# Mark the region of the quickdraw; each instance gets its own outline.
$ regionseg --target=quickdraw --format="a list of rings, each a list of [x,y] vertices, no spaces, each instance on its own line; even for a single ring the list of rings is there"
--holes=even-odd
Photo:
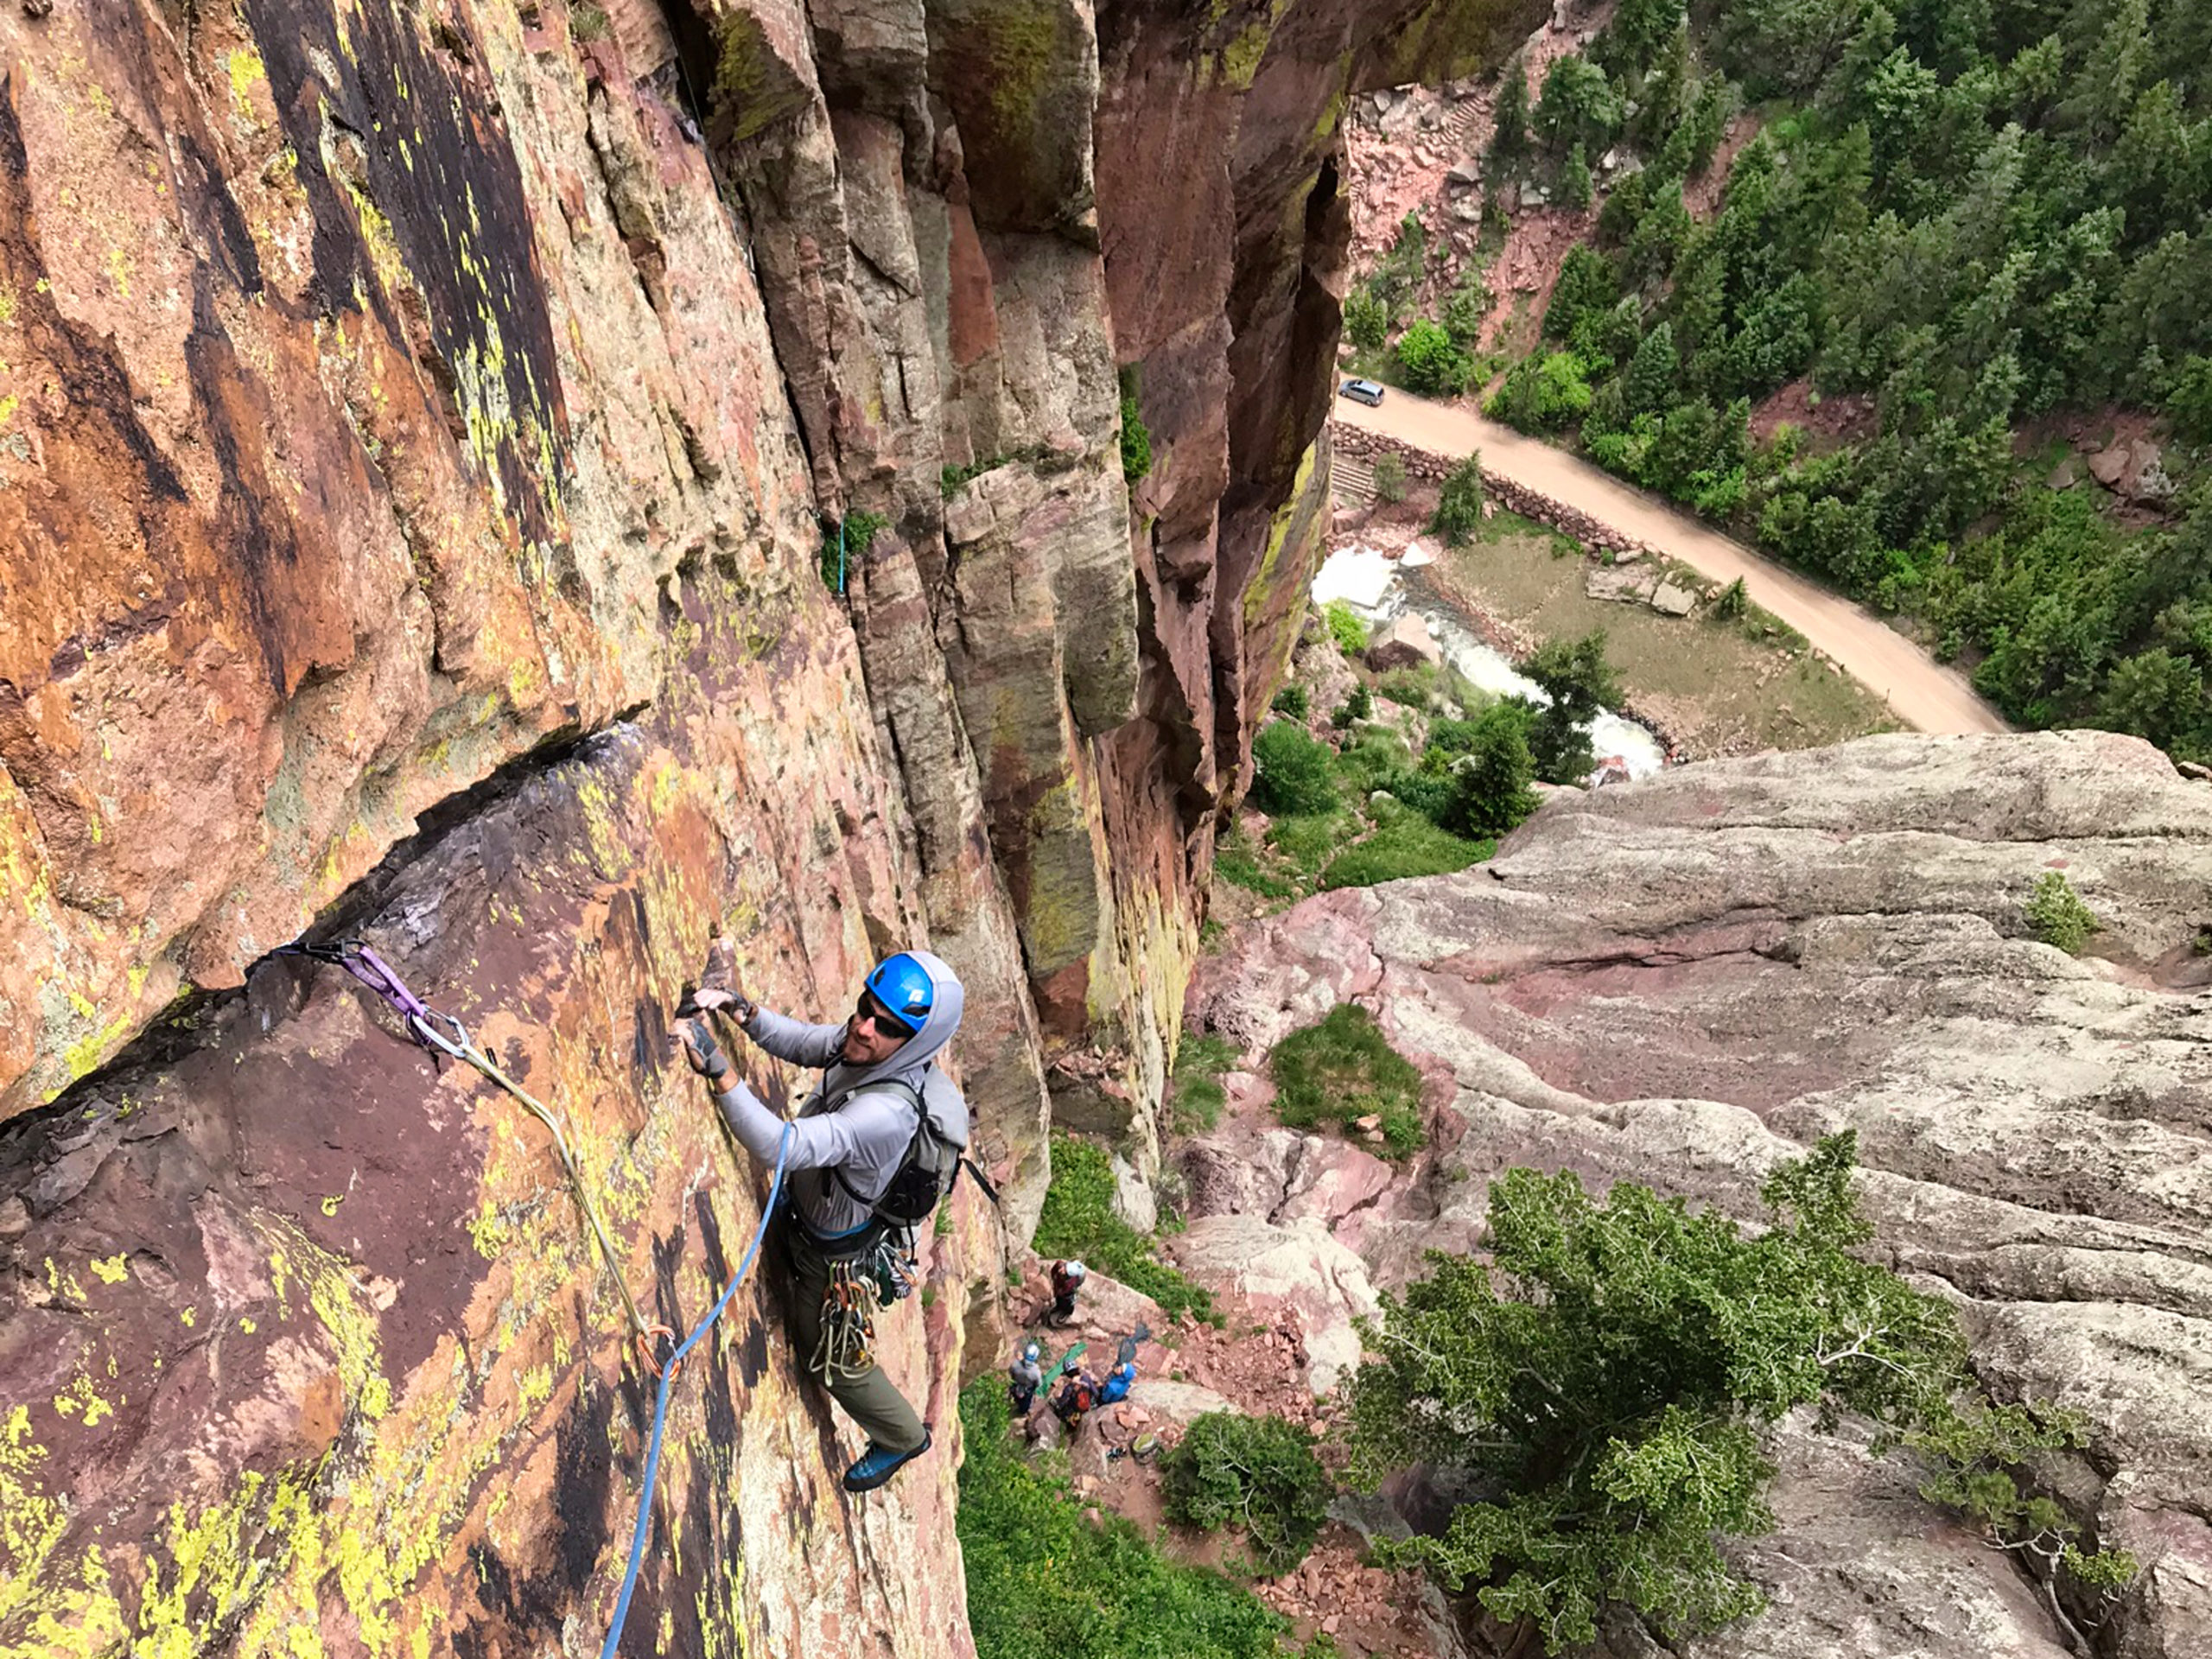
[[[872,1348],[874,1335],[873,1315],[877,1306],[875,1281],[859,1258],[835,1262],[822,1299],[819,1340],[809,1367],[826,1382],[836,1377],[853,1378],[866,1375],[875,1363]]]
[[[640,1358],[650,1372],[659,1376],[663,1370],[661,1343],[673,1347],[676,1335],[669,1327],[645,1320],[623,1279],[620,1260],[584,1184],[580,1168],[558,1118],[478,1046],[460,1019],[430,1007],[411,992],[388,963],[361,939],[350,938],[327,944],[283,946],[272,954],[299,956],[341,969],[384,1001],[401,1020],[410,1039],[433,1055],[462,1061],[503,1090],[543,1124],[550,1135],[572,1194],[590,1230],[606,1268],[620,1297]]]

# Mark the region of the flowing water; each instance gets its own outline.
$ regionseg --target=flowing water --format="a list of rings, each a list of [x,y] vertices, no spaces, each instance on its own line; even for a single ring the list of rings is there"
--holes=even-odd
[[[1404,565],[1427,563],[1415,554],[1398,562],[1356,545],[1338,550],[1325,561],[1312,588],[1317,604],[1341,599],[1372,626],[1383,626],[1408,611],[1425,622],[1449,666],[1481,690],[1497,696],[1519,696],[1540,705],[1549,702],[1546,693],[1516,670],[1510,658],[1482,640],[1459,612],[1438,596],[1427,583],[1407,582]],[[1611,711],[1601,711],[1589,727],[1592,747],[1600,765],[1617,756],[1631,779],[1652,775],[1664,767],[1663,747],[1648,728]]]

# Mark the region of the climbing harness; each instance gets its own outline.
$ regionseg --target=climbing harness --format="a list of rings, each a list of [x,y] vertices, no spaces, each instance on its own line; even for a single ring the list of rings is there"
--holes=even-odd
[[[410,1038],[431,1054],[462,1061],[505,1090],[541,1122],[550,1133],[573,1195],[588,1224],[626,1310],[636,1346],[646,1368],[658,1376],[664,1368],[655,1338],[675,1342],[671,1329],[645,1321],[623,1278],[620,1261],[582,1178],[582,1173],[558,1118],[476,1046],[461,1020],[430,1007],[407,988],[397,973],[365,942],[352,938],[325,944],[302,944],[281,947],[273,954],[298,956],[340,968],[387,1003],[402,1020]]]
[[[659,1376],[639,1503],[626,1573],[601,1652],[600,1659],[614,1659],[641,1566],[647,1540],[671,1386],[678,1363],[715,1325],[753,1268],[781,1198],[793,1135],[792,1126],[786,1124],[781,1133],[770,1189],[754,1233],[734,1274],[711,1309],[675,1351]]]

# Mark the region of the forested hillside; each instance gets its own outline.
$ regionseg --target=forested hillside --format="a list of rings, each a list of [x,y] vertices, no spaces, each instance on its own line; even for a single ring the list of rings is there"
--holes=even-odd
[[[2212,440],[2212,242],[2204,212],[2212,171],[2212,6],[2190,0],[1626,0],[1584,55],[1557,60],[1526,99],[1509,71],[1485,178],[1490,192],[1534,186],[1573,206],[1608,178],[1592,243],[1570,253],[1542,320],[1542,343],[1490,396],[1489,411],[1522,428],[1576,439],[1603,465],[1673,497],[1924,629],[1941,653],[1973,663],[1979,688],[2023,723],[2110,725],[2201,760],[2212,750],[2204,677],[2212,665],[2212,490],[2196,447]],[[2068,428],[2141,429],[2147,417],[2164,445],[2116,498],[2083,485],[2056,438]],[[1692,212],[1713,170],[1733,114],[1756,133],[1733,154],[1716,214]],[[1789,386],[1807,427],[1758,419],[1762,404]]]

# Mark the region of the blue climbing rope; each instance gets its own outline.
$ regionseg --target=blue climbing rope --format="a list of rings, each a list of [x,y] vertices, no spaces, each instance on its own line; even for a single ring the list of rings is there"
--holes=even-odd
[[[756,1231],[734,1274],[710,1310],[661,1368],[639,1510],[626,1570],[607,1637],[601,1651],[601,1659],[614,1659],[641,1566],[650,1529],[650,1518],[671,1386],[681,1360],[712,1328],[753,1269],[779,1199],[793,1129],[787,1123],[782,1132],[771,1186]]]

